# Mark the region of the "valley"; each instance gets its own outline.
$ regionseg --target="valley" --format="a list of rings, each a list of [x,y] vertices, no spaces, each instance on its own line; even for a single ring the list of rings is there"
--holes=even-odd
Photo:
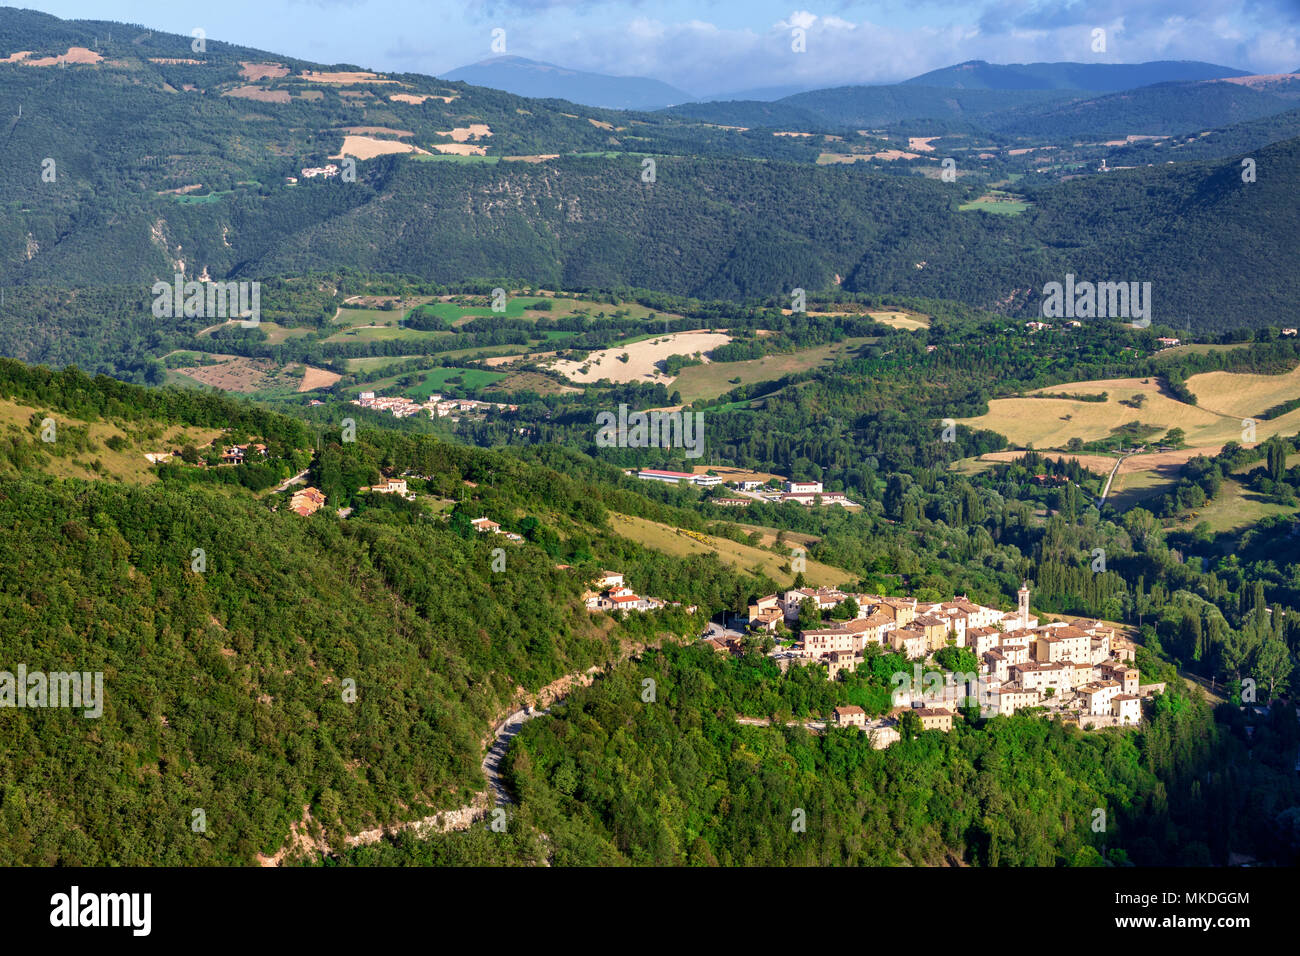
[[[1163,27],[1155,50],[1149,12],[1130,12],[1110,54],[1076,48],[1092,27],[1071,4],[980,16],[920,4],[886,34],[853,4],[835,14],[781,12],[776,27],[731,3],[688,22],[617,0],[614,4],[429,11],[303,6],[289,28],[232,7],[230,39],[133,25],[0,8],[0,624],[0,866],[25,871],[189,874],[277,866],[285,885],[320,878],[313,901],[342,910],[348,868],[465,867],[461,891],[509,866],[561,870],[829,866],[914,917],[935,901],[892,875],[979,866],[978,906],[1025,898],[1014,874],[1049,867],[1080,900],[1174,866],[1229,884],[1240,870],[1300,864],[1300,334],[1300,75],[1276,66],[1300,25],[1282,18],[1266,32],[1232,5]],[[97,714],[66,702],[81,674],[103,681]],[[397,910],[379,874],[351,905]],[[1089,901],[1079,923],[1090,933],[1123,908]]]

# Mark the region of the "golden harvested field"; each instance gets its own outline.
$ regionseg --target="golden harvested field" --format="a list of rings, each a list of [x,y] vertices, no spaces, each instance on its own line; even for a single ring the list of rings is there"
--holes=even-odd
[[[743,570],[758,567],[768,576],[779,582],[793,578],[791,572],[779,570],[780,566],[789,562],[789,555],[780,555],[745,544],[702,534],[703,541],[696,537],[678,533],[671,527],[644,519],[610,512],[611,527],[618,534],[652,549],[680,557],[712,553],[726,563]],[[808,559],[805,577],[810,586],[833,586],[845,584],[855,578],[849,572]]]
[[[866,314],[876,321],[889,326],[905,330],[929,329],[930,321],[929,316],[902,310],[892,310],[890,311],[868,311]],[[839,317],[863,314],[859,311],[839,311],[833,312],[813,311],[809,310],[806,314],[811,317]],[[792,309],[782,309],[782,315],[793,315]]]
[[[1046,387],[1033,393],[1054,393],[1109,394],[1106,402],[1087,402],[1069,399],[1023,397],[991,400],[989,414],[957,421],[970,427],[990,429],[1006,436],[1010,442],[1020,447],[1031,444],[1038,449],[1064,447],[1073,436],[1088,441],[1105,438],[1121,425],[1137,422],[1165,430],[1175,427],[1183,428],[1188,443],[1206,445],[1241,439],[1242,426],[1240,418],[1185,404],[1161,393],[1157,380],[1132,378],[1071,383]],[[1296,432],[1300,415],[1288,415],[1271,422],[1261,422],[1257,428],[1260,440],[1278,431]],[[1119,403],[1139,394],[1146,396],[1143,408],[1132,408]]]
[[[330,387],[342,377],[337,373],[309,366],[305,366],[302,380],[299,385],[297,391],[303,392]]]
[[[1082,467],[1098,474],[1106,475],[1113,469],[1116,458],[1104,455],[1066,454],[1051,454],[1051,458],[1069,460],[1077,463]],[[980,462],[1008,462],[1022,457],[1026,453],[1022,450],[985,453],[976,460]]]
[[[487,124],[473,123],[465,127],[458,127],[448,131],[439,131],[438,135],[451,137],[456,143],[462,143],[472,139],[491,137],[493,133]]]
[[[1201,402],[1193,407],[1162,394],[1156,379],[1120,379],[1061,384],[1039,389],[1037,393],[1109,394],[1105,403],[1049,398],[1015,398],[991,400],[988,415],[957,421],[968,426],[995,430],[1020,448],[1032,443],[1037,449],[1064,447],[1072,436],[1088,441],[1107,437],[1115,427],[1135,421],[1165,430],[1175,427],[1183,429],[1189,445],[1220,446],[1228,441],[1243,441],[1242,418],[1256,414],[1299,394],[1296,372],[1283,376],[1261,376],[1216,372],[1195,376],[1187,382]],[[1292,435],[1300,430],[1300,408],[1277,418],[1256,423],[1256,440],[1262,441],[1276,434]],[[1120,405],[1120,400],[1139,394],[1147,398],[1141,409]],[[1228,411],[1215,404],[1230,406]]]
[[[302,78],[310,82],[346,85],[361,83],[396,83],[397,81],[369,71],[335,72],[323,72],[303,71]]]
[[[25,66],[45,67],[56,66],[66,63],[73,64],[96,64],[104,60],[102,55],[85,47],[71,46],[65,54],[30,59],[30,52],[17,55],[9,62],[18,62]]]
[[[419,105],[430,99],[438,100],[444,103],[450,103],[459,97],[459,93],[450,92],[446,95],[398,93],[389,96],[390,101],[413,105]]]
[[[913,330],[928,329],[930,325],[929,317],[921,314],[899,311],[889,312],[868,312],[870,316],[877,321],[895,328],[906,330]]]
[[[257,63],[241,61],[240,76],[252,82],[256,82],[263,79],[274,79],[287,76],[290,68],[279,63]]]
[[[329,158],[339,159],[349,155],[364,160],[387,154],[410,153],[418,153],[427,155],[427,151],[408,143],[362,135],[346,134],[340,152]]]
[[[653,382],[666,380],[655,364],[674,354],[692,355],[697,352],[705,352],[731,341],[731,337],[725,334],[700,331],[689,331],[645,339],[622,346],[591,352],[585,361],[559,360],[554,363],[554,369],[574,382],[591,383],[606,378],[615,383],[641,381]],[[619,357],[624,354],[628,355],[628,362],[622,362]]]
[[[1198,406],[1241,418],[1256,416],[1275,406],[1300,397],[1300,366],[1290,372],[1278,375],[1264,375],[1233,373],[1218,371],[1195,375],[1187,380],[1187,386],[1197,398]]]

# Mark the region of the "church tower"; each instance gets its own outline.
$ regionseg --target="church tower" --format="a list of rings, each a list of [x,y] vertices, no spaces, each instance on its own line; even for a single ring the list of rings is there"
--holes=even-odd
[[[1030,615],[1030,609],[1029,605],[1030,597],[1030,590],[1027,581],[1023,581],[1021,587],[1018,592],[1018,612],[1020,623],[1022,628],[1027,628]]]

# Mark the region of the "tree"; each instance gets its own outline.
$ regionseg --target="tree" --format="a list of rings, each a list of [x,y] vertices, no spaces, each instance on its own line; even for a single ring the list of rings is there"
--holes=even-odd
[[[1267,684],[1270,701],[1277,685],[1285,682],[1292,669],[1291,656],[1285,644],[1281,640],[1269,638],[1263,641],[1256,649],[1251,666],[1258,680]]]
[[[799,617],[798,616],[800,631],[818,628],[821,623],[821,614],[818,602],[812,598],[804,598],[800,604]]]
[[[908,740],[912,739],[921,733],[923,728],[920,719],[913,709],[903,710],[898,719],[898,729],[901,739]]]

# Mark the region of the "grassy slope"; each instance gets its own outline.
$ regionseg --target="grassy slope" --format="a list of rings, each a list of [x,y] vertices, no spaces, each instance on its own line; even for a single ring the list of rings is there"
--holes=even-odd
[[[653,549],[675,556],[684,556],[714,553],[722,560],[739,569],[761,568],[764,573],[779,581],[791,577],[790,571],[780,571],[780,566],[789,562],[789,555],[779,555],[748,545],[712,536],[702,536],[704,540],[679,533],[669,526],[633,516],[611,514],[611,525],[614,531]],[[849,572],[808,559],[805,574],[807,581],[814,586],[830,586],[842,584],[855,578]]]

